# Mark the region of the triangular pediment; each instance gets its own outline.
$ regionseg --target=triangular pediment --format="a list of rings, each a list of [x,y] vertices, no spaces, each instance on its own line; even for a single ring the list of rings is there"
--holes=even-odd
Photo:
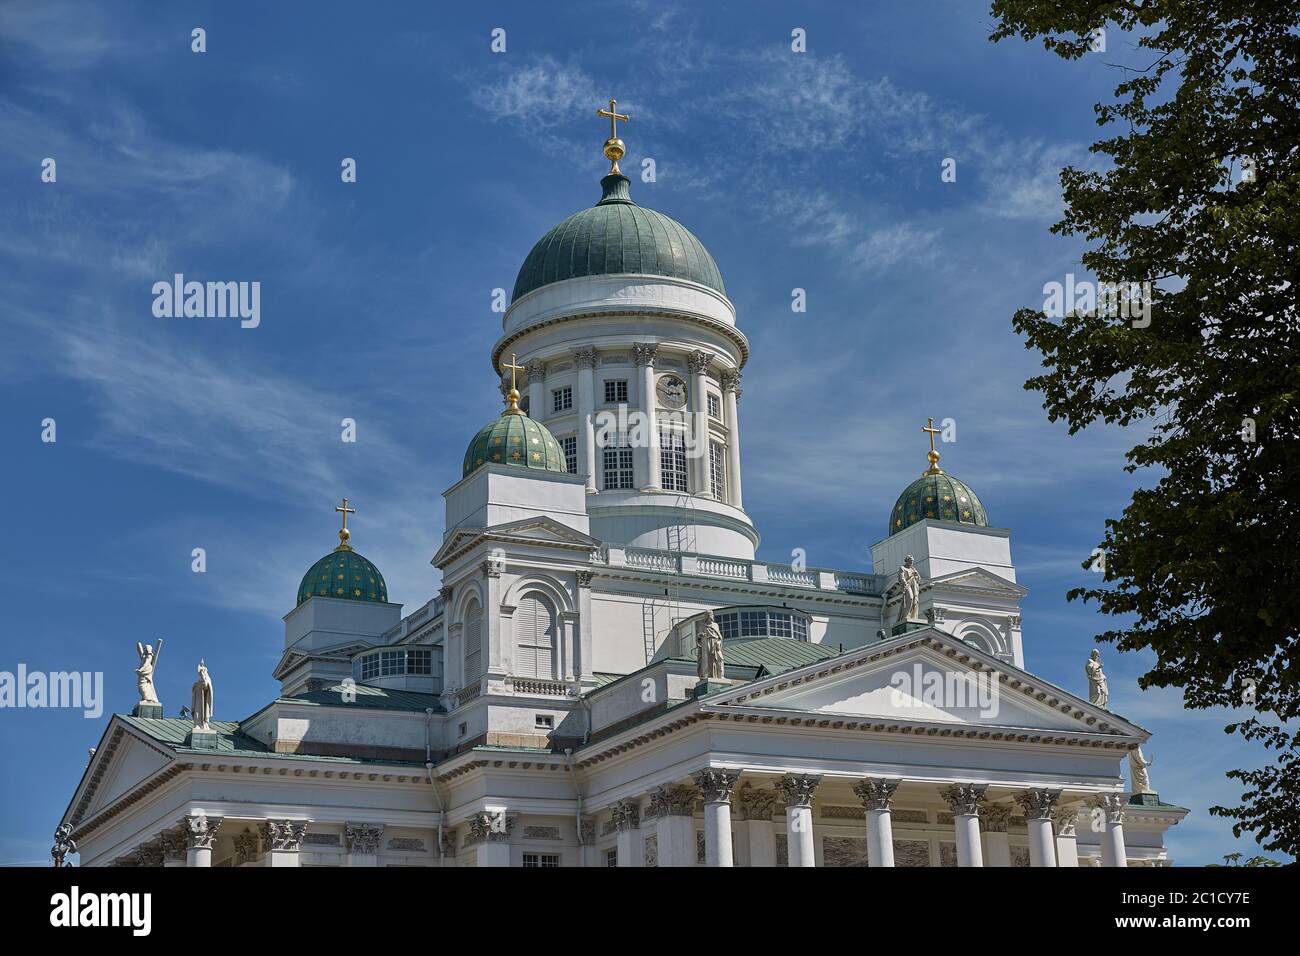
[[[1010,597],[1020,598],[1028,594],[1028,589],[981,567],[975,567],[954,572],[933,578],[925,582],[928,587],[941,589],[950,588],[974,589],[978,591],[1003,593]]]
[[[484,541],[494,542],[540,544],[584,551],[595,550],[602,543],[597,539],[546,516],[538,516],[481,528],[459,528],[450,533],[432,560],[433,564],[441,567],[452,558]]]
[[[158,744],[137,733],[122,720],[114,718],[90,761],[64,820],[77,826],[104,810],[174,762],[174,755]]]
[[[1129,735],[1145,739],[1146,733],[1140,728],[1073,695],[979,651],[936,628],[927,628],[710,697],[709,707],[742,708],[751,711],[883,725],[1021,731],[1046,734]]]

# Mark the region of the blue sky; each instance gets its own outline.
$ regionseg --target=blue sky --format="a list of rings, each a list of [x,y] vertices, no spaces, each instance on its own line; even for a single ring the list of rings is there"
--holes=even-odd
[[[1029,669],[1084,694],[1083,663],[1103,620],[1063,595],[1089,577],[1080,567],[1132,490],[1121,456],[1136,437],[1105,428],[1070,438],[1020,386],[1038,367],[1009,328],[1015,308],[1042,303],[1042,284],[1079,272],[1080,245],[1046,233],[1060,213],[1059,167],[1090,162],[1094,103],[1107,97],[1130,46],[1113,35],[1109,54],[1066,65],[1033,44],[987,42],[992,20],[979,3],[875,4],[809,3],[335,4],[9,2],[0,18],[0,315],[6,606],[0,669],[104,671],[108,710],[127,711],[134,701],[134,642],[165,640],[157,686],[170,714],[187,699],[195,660],[204,656],[213,675],[219,719],[247,717],[277,691],[271,676],[301,573],[336,543],[333,504],[346,493],[356,507],[353,544],[384,571],[392,600],[417,607],[437,590],[429,560],[442,534],[442,491],[457,479],[466,442],[500,406],[488,351],[499,331],[491,290],[510,287],[530,245],[557,221],[598,198],[605,127],[593,111],[612,95],[630,115],[628,171],[653,157],[658,181],[633,180],[633,198],[684,221],[714,253],[753,349],[740,405],[746,505],[764,536],[759,556],[782,562],[801,547],[812,565],[864,569],[897,494],[925,466],[924,419],[955,418],[958,442],[943,446],[943,465],[977,489],[994,524],[1009,527],[1025,600],[1023,633]],[[1223,713],[1183,713],[1177,692],[1138,692],[1146,658],[1104,650],[1115,709],[1154,732],[1152,779],[1165,799],[1194,809],[1167,841],[1179,863],[1208,863],[1235,849],[1253,852],[1205,809],[1238,796],[1222,771],[1259,762],[1261,754],[1222,733]],[[69,711],[0,711],[0,862],[40,860],[104,724]],[[153,317],[151,285],[179,271],[192,278],[262,282],[261,326]],[[342,157],[357,159],[358,183],[340,182]],[[357,420],[358,443],[338,440],[343,417]],[[808,53],[790,52],[792,28],[807,30]],[[190,52],[193,27],[207,30],[207,53]],[[40,182],[43,158],[57,159],[57,183]],[[190,572],[193,548],[207,550],[207,573]],[[791,313],[794,287],[807,290],[808,312]],[[40,442],[44,418],[57,420],[57,443]],[[957,182],[940,181],[943,158],[957,160]],[[506,29],[506,53],[488,49],[495,27]]]

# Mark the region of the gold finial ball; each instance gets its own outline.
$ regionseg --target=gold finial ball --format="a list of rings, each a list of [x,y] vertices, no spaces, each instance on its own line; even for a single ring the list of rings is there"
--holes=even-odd
[[[513,404],[518,402],[521,396],[520,392],[516,388],[511,388],[508,392],[507,397],[508,401]]]
[[[341,542],[347,543],[350,538],[351,533],[349,529],[343,528],[338,532],[339,536]]]
[[[619,138],[612,138],[607,140],[604,146],[604,154],[607,159],[614,163],[623,158],[626,152],[624,141]]]

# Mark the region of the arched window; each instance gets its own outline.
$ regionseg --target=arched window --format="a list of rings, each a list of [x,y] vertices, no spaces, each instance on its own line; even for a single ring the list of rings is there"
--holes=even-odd
[[[482,676],[483,615],[481,608],[477,600],[471,598],[466,607],[464,625],[464,677],[463,684],[468,685]]]
[[[514,625],[516,640],[514,671],[516,675],[553,680],[556,642],[556,618],[549,601],[537,593],[530,593],[521,600],[514,614]]]

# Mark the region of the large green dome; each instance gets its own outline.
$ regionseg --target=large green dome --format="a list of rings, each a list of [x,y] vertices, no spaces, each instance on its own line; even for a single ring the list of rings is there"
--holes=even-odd
[[[372,562],[345,545],[321,558],[308,570],[299,587],[297,602],[299,606],[312,596],[323,596],[342,599],[382,603],[387,603],[386,585],[382,575]]]
[[[888,534],[892,535],[926,518],[931,518],[957,522],[978,527],[988,527],[988,519],[985,509],[973,490],[962,481],[936,468],[927,472],[908,486],[899,497],[890,516]]]
[[[714,259],[700,241],[684,226],[662,213],[635,204],[630,197],[628,178],[612,172],[601,180],[603,196],[594,207],[580,211],[558,224],[537,242],[524,261],[513,289],[512,302],[547,284],[582,276],[625,274],[643,274],[684,279],[697,282],[725,294],[723,281]]]
[[[546,427],[517,409],[508,408],[502,414],[485,425],[472,440],[465,454],[463,465],[463,476],[467,476],[479,467],[488,463],[499,463],[558,473],[567,473],[565,454],[558,442]]]

